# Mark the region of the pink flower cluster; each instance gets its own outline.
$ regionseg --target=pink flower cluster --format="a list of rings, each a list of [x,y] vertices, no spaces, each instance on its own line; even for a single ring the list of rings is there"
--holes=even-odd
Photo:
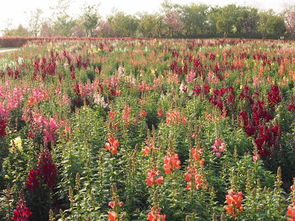
[[[216,154],[214,155],[218,158],[222,156],[221,155],[225,150],[225,143],[223,143],[221,139],[216,139],[214,145],[212,147],[212,151]]]

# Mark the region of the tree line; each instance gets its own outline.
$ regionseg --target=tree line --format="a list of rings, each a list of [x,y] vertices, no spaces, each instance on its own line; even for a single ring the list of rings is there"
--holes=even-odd
[[[14,29],[10,28],[3,30],[4,35],[15,36],[39,36],[43,37],[62,36],[91,37],[152,37],[175,38],[202,38],[225,37],[252,38],[295,38],[295,6],[290,7],[281,13],[277,13],[272,10],[263,11],[256,8],[232,4],[222,7],[203,4],[173,4],[168,1],[163,2],[160,12],[154,13],[137,13],[133,15],[125,13],[121,11],[115,11],[104,19],[99,13],[99,6],[95,5],[88,5],[83,8],[80,16],[76,17],[71,16],[68,11],[71,1],[69,0],[59,0],[53,11],[53,15],[49,18],[42,18],[43,13],[39,8],[31,13],[29,27],[25,27],[21,25]]]

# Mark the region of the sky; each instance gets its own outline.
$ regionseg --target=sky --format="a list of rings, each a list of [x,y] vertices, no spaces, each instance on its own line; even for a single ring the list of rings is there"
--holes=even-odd
[[[56,6],[58,0],[0,0],[0,31],[8,27],[15,27],[19,24],[23,24],[26,28],[28,25],[31,12],[39,8],[43,11],[43,17],[50,17],[53,11],[49,9]],[[160,11],[162,0],[71,0],[71,6],[69,10],[70,14],[76,16],[80,13],[84,5],[88,5],[99,4],[99,13],[105,17],[113,12],[114,9],[128,13],[133,14],[137,12],[151,12],[149,13]],[[278,12],[279,12],[291,5],[295,5],[295,0],[221,0],[170,0],[171,3],[175,3],[188,4],[193,2],[196,3],[205,3],[209,5],[217,5],[221,6],[233,3],[240,5],[252,6],[261,9],[273,9]]]

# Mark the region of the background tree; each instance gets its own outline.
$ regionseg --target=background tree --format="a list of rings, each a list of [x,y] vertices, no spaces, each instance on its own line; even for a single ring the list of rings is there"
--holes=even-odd
[[[284,12],[284,16],[286,27],[286,28],[288,32],[293,38],[294,40],[295,38],[295,5],[291,7],[290,8],[285,10]]]
[[[4,30],[4,36],[26,36],[26,37],[31,35],[31,32],[27,29],[21,25],[20,24],[17,28],[13,29],[8,29]]]
[[[113,32],[111,25],[107,22],[109,21],[101,20],[100,20],[96,29],[96,34],[97,32],[98,36],[105,37],[113,36],[114,35]]]
[[[40,36],[45,37],[52,37],[56,35],[55,31],[52,26],[49,22],[43,22],[40,29]]]
[[[184,30],[185,36],[194,37],[192,36],[204,35],[208,34],[208,18],[209,6],[208,6],[204,4],[197,4],[191,3],[193,4],[180,6],[180,12],[184,26]]]
[[[41,17],[43,13],[43,11],[41,9],[37,8],[36,10],[32,11],[31,10],[29,24],[29,28],[33,36],[37,37],[40,33],[41,28],[42,24],[42,17]]]
[[[68,11],[71,4],[71,0],[58,0],[56,6],[53,7],[53,28],[56,35],[63,36],[70,36],[72,35],[71,31],[75,25],[76,23],[74,18],[69,15]]]
[[[75,23],[75,24],[71,29],[70,31],[72,36],[79,37],[85,37],[87,36],[92,37],[92,36],[95,31],[93,30],[91,30],[91,34],[89,36],[87,33],[85,27],[84,27],[82,22],[81,19],[78,19]]]
[[[263,38],[279,38],[279,37],[284,35],[286,31],[285,22],[284,24],[284,19],[282,16],[276,15],[274,11],[272,10],[268,10],[270,11],[264,11],[259,13],[259,17],[258,32]]]
[[[82,24],[84,28],[87,35],[87,36],[92,37],[94,36],[94,32],[99,22],[100,17],[98,11],[98,7],[94,5],[89,5],[85,7],[84,10],[82,17]]]
[[[245,37],[257,37],[257,29],[259,21],[259,19],[258,10],[254,8],[248,7],[240,7],[238,23],[237,24],[239,35]]]
[[[175,11],[171,11],[173,12],[170,12],[164,16],[163,23],[167,25],[168,29],[168,36],[170,37],[174,37],[181,36],[182,31],[184,27],[184,24],[179,13]]]
[[[137,29],[139,22],[138,24],[138,20],[135,16],[131,15],[128,15],[123,12],[115,12],[114,14],[108,17],[108,23],[109,23],[114,35],[116,36],[123,37],[128,37],[136,36]]]
[[[161,35],[161,19],[160,15],[156,14],[154,14],[142,13],[138,15],[139,17],[139,19],[138,30],[141,36],[148,37],[160,37]]]
[[[230,4],[218,10],[217,15],[217,20],[216,25],[217,33],[223,34],[224,37],[234,34],[238,31],[237,29],[238,27],[237,26],[238,20],[237,22],[238,16],[238,9],[236,5],[234,4]]]

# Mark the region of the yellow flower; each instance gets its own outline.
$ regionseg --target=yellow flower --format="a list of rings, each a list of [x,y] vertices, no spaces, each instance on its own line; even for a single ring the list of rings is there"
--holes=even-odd
[[[21,137],[16,137],[15,139],[11,140],[10,145],[13,147],[8,150],[12,153],[13,153],[15,152],[15,148],[20,152],[24,151],[23,150]]]

